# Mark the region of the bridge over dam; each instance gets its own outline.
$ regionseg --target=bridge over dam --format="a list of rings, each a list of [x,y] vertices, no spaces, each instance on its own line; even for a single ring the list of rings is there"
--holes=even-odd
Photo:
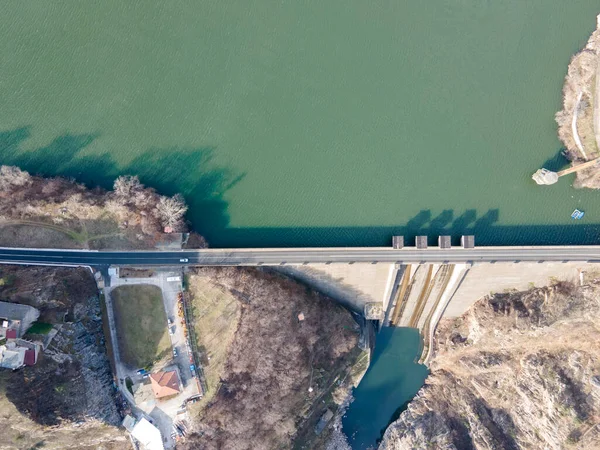
[[[110,266],[146,266],[161,267],[218,266],[265,266],[305,282],[365,316],[387,326],[406,326],[419,328],[424,340],[423,362],[427,362],[432,336],[440,319],[460,316],[476,301],[490,293],[546,285],[556,278],[578,282],[582,272],[600,272],[600,246],[496,246],[474,247],[473,237],[463,237],[460,247],[450,247],[450,238],[440,237],[437,246],[427,246],[427,239],[417,237],[415,246],[405,247],[401,237],[395,237],[391,247],[284,248],[216,249],[166,251],[106,251],[51,249],[0,248],[0,264],[44,265],[53,266],[84,266],[103,270]]]

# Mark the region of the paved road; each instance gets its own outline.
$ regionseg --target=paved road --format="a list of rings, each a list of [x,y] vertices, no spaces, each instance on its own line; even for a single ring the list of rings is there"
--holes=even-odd
[[[0,263],[93,266],[118,265],[180,266],[189,265],[219,266],[236,265],[244,266],[325,263],[418,263],[422,262],[439,263],[540,261],[583,261],[600,262],[600,246],[548,246],[546,247],[489,247],[441,249],[434,247],[419,250],[415,248],[393,249],[389,247],[355,248],[297,248],[265,249],[224,249],[190,250],[170,252],[152,251],[96,251],[0,248]]]

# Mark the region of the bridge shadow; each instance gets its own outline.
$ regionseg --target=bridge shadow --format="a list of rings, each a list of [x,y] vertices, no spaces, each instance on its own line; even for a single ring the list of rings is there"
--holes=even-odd
[[[406,225],[371,227],[315,227],[271,228],[266,227],[250,228],[229,228],[222,230],[220,234],[215,236],[207,236],[212,247],[304,247],[308,246],[321,247],[333,246],[337,247],[352,246],[391,246],[392,235],[404,236],[405,246],[415,246],[415,236],[422,235],[428,236],[428,245],[437,245],[437,238],[441,235],[450,235],[453,246],[460,245],[460,236],[465,235],[474,235],[476,245],[492,246],[497,245],[585,245],[600,244],[599,224],[580,224],[576,223],[556,225],[499,225],[500,213],[499,209],[491,209],[480,214],[473,208],[462,213],[452,221],[448,221],[449,212],[443,211],[441,219],[433,218],[423,225],[421,219],[426,216],[424,212],[418,213],[419,221],[409,221]]]

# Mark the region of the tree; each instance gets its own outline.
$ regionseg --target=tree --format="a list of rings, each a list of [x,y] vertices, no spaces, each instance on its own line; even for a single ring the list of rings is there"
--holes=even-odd
[[[159,216],[162,222],[163,226],[175,228],[179,224],[188,208],[183,198],[180,194],[176,194],[174,197],[160,196],[159,200],[156,207]]]
[[[127,201],[137,192],[143,189],[144,187],[137,176],[124,175],[117,178],[114,183],[113,188],[116,196],[121,198]]]
[[[2,165],[4,166],[0,166],[0,189],[7,189],[12,186],[22,186],[30,182],[31,178],[29,173],[21,170],[17,167],[13,166],[6,166]]]

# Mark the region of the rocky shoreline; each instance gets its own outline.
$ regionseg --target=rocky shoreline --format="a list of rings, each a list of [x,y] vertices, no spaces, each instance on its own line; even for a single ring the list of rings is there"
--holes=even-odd
[[[590,449],[600,448],[600,340],[600,279],[597,274],[586,274],[585,284],[581,287],[564,282],[523,292],[509,292],[487,296],[478,302],[461,317],[442,321],[436,334],[435,355],[431,362],[432,372],[425,385],[396,422],[389,427],[380,446],[382,450],[425,448],[447,449],[534,448],[560,449],[565,448]]]

